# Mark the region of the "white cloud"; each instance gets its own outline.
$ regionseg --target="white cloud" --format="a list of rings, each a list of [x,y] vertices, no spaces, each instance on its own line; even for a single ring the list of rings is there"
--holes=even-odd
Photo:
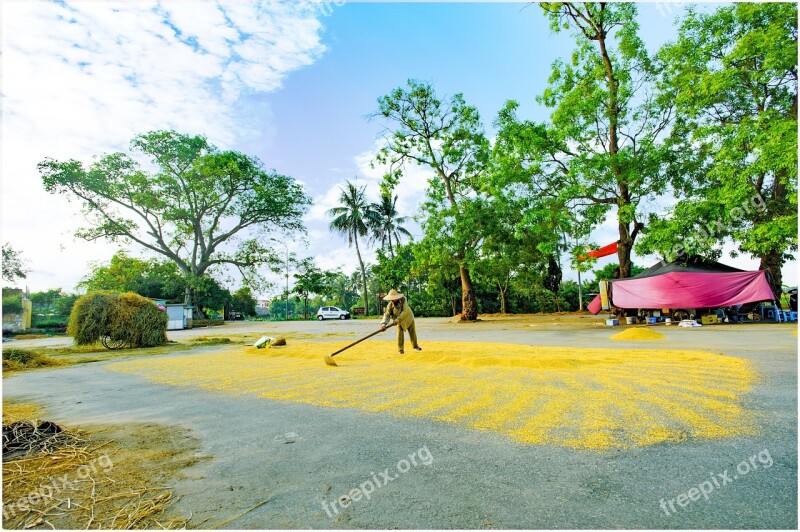
[[[327,212],[332,208],[339,204],[339,198],[346,180],[348,180],[358,187],[365,187],[365,195],[368,202],[376,201],[378,196],[378,187],[377,182],[371,179],[364,179],[360,176],[356,177],[343,179],[330,185],[328,189],[321,193],[314,196],[313,200],[313,204],[305,218],[305,222],[331,222]]]
[[[433,171],[415,164],[410,164],[404,169],[404,173],[394,193],[398,196],[397,209],[401,216],[411,217],[419,213],[419,207],[423,200],[429,179],[434,177]],[[388,168],[376,164],[374,169],[371,165],[381,145],[380,140],[375,143],[372,149],[357,155],[354,159],[359,174],[374,183],[373,192],[373,196],[376,201],[379,194],[379,185],[384,175],[388,172]]]
[[[109,244],[77,242],[71,236],[82,221],[76,204],[45,193],[35,165],[45,157],[88,159],[93,155],[124,149],[135,134],[155,129],[173,129],[189,133],[204,133],[219,147],[233,146],[243,134],[253,135],[252,117],[238,115],[234,110],[240,93],[252,91],[270,91],[278,89],[287,74],[312,63],[324,52],[318,10],[309,2],[30,2],[2,2],[2,212],[2,238],[21,250],[33,269],[28,279],[33,290],[59,286],[70,290],[85,272],[88,260],[107,259],[116,247]]]
[[[308,251],[314,255],[318,266],[325,269],[341,268],[347,275],[358,268],[357,254],[354,247],[348,247],[347,237],[331,233],[328,228],[330,221],[327,211],[338,205],[341,188],[347,179],[364,188],[367,201],[375,203],[379,199],[381,179],[386,172],[385,168],[372,168],[370,164],[374,159],[380,146],[379,140],[370,149],[358,154],[352,159],[357,173],[351,177],[344,177],[313,197],[314,204],[304,220],[309,230],[309,239],[313,244],[313,248]],[[419,212],[419,207],[424,198],[428,180],[432,175],[431,171],[412,164],[407,170],[395,192],[398,197],[397,208],[400,215],[410,217],[406,227],[417,239],[421,238],[422,231],[418,224],[410,219]],[[359,243],[363,261],[368,262],[375,262],[375,251],[363,238]],[[339,169],[338,175],[347,175],[344,171]]]

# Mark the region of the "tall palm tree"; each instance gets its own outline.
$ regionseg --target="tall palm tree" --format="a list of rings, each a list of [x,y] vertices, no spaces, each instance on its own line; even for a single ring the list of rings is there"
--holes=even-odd
[[[369,219],[369,208],[364,196],[364,187],[358,187],[348,180],[341,188],[341,193],[339,199],[339,205],[329,210],[327,214],[333,218],[330,224],[330,230],[347,237],[349,246],[355,246],[361,272],[365,315],[368,311],[368,298],[365,266],[360,251],[357,238],[366,236],[368,232],[367,220]]]
[[[392,197],[390,193],[382,193],[379,202],[371,204],[368,210],[368,216],[367,220],[372,240],[380,242],[382,248],[387,247],[391,258],[394,259],[393,244],[393,239],[395,244],[399,244],[402,236],[410,238],[412,234],[402,225],[408,221],[408,217],[400,216],[396,208],[397,196]]]

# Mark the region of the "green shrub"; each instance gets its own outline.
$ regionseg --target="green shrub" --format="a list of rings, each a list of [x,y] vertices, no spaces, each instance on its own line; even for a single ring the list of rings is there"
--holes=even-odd
[[[166,343],[167,315],[148,299],[133,293],[120,294],[108,291],[95,291],[80,297],[75,303],[69,320],[67,334],[73,337],[77,345],[89,345],[103,340],[104,345],[117,347],[128,346],[133,348],[158,346]]]
[[[68,324],[68,320],[59,318],[36,316],[35,314],[33,317],[32,329],[65,329]]]
[[[2,298],[2,314],[5,315],[18,314],[22,312],[22,305],[20,296],[9,296]]]
[[[220,319],[219,320],[215,319],[194,319],[192,322],[192,328],[196,328],[214,326],[224,325],[224,321]]]

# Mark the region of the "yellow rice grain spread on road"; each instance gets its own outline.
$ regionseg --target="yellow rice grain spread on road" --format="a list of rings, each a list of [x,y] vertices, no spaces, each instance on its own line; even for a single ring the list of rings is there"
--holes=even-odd
[[[635,327],[633,328],[627,329],[611,336],[610,339],[614,340],[633,341],[646,341],[663,339],[667,337],[662,333],[646,327]]]
[[[742,404],[756,377],[747,360],[697,351],[669,351],[546,347],[474,342],[425,342],[423,352],[393,356],[394,342],[374,341],[361,344],[335,357],[341,367],[325,366],[322,357],[344,346],[345,342],[295,343],[285,347],[261,350],[246,346],[213,353],[130,360],[109,365],[114,370],[146,377],[153,382],[337,408],[351,408],[403,417],[422,417],[504,434],[518,442],[600,450],[647,445],[691,439],[731,437],[755,432],[754,415]]]

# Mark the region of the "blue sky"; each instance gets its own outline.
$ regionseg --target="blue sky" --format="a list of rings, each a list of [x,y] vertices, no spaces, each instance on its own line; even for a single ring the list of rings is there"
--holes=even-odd
[[[82,221],[76,204],[44,193],[34,164],[46,156],[90,161],[93,154],[126,149],[129,139],[145,130],[169,128],[207,135],[213,143],[260,157],[267,166],[301,180],[316,202],[307,217],[308,248],[292,240],[289,247],[300,256],[314,255],[320,267],[353,270],[357,261],[344,240],[328,233],[325,211],[335,203],[339,185],[346,179],[357,179],[375,199],[381,171],[369,167],[383,123],[364,118],[376,108],[376,99],[411,78],[431,81],[444,96],[462,91],[467,102],[477,106],[491,136],[495,114],[508,98],[520,101],[522,117],[544,121],[549,113],[534,98],[544,90],[554,58],[570,56],[573,45],[568,33],[553,34],[539,7],[525,3],[397,3],[329,2],[307,5],[297,2],[260,4],[240,1],[210,3],[147,2],[3,3],[3,240],[22,250],[32,269],[27,283],[33,290],[60,287],[70,290],[88,270],[87,262],[108,260],[117,246],[105,243],[83,243],[70,236]],[[641,34],[652,51],[675,35],[673,21],[685,4],[640,4]],[[412,172],[398,205],[405,214],[413,215],[425,189],[426,171]],[[601,245],[617,239],[612,224],[605,224],[593,237]],[[787,282],[796,283],[796,267],[792,263],[784,272]],[[757,266],[757,262],[740,259],[727,261],[749,269]]]
[[[477,106],[489,132],[497,112],[508,98],[521,102],[520,116],[545,121],[549,111],[535,102],[535,97],[546,88],[552,62],[571,53],[573,42],[568,32],[552,33],[538,6],[529,4],[377,3],[350,3],[334,9],[333,15],[324,19],[323,41],[329,48],[316,63],[289,76],[281,91],[248,97],[248,106],[255,102],[268,102],[273,110],[275,123],[281,124],[281,132],[269,139],[264,156],[282,168],[284,164],[297,176],[319,176],[321,161],[352,171],[352,155],[364,149],[380,130],[379,124],[370,123],[363,117],[375,110],[377,98],[411,78],[431,81],[441,94],[463,93],[468,103]],[[654,50],[672,35],[670,14],[662,15],[657,5],[641,5],[640,9],[649,44]],[[310,144],[314,145],[312,158],[287,157]]]
[[[314,64],[290,76],[283,90],[263,97],[272,104],[277,122],[283,125],[281,134],[271,141],[277,155],[292,152],[313,138],[315,154],[341,168],[352,166],[351,155],[367,148],[380,129],[378,124],[368,122],[363,117],[376,109],[376,99],[410,78],[431,81],[442,94],[463,93],[467,101],[479,108],[488,127],[506,98],[518,99],[539,118],[547,116],[533,104],[533,97],[545,87],[550,62],[568,47],[568,38],[551,35],[536,6],[505,4],[372,4],[350,3],[337,9],[332,16],[323,20],[326,26],[322,39],[330,49]],[[309,171],[323,170],[308,159]],[[307,169],[302,167],[296,170],[302,175]]]

